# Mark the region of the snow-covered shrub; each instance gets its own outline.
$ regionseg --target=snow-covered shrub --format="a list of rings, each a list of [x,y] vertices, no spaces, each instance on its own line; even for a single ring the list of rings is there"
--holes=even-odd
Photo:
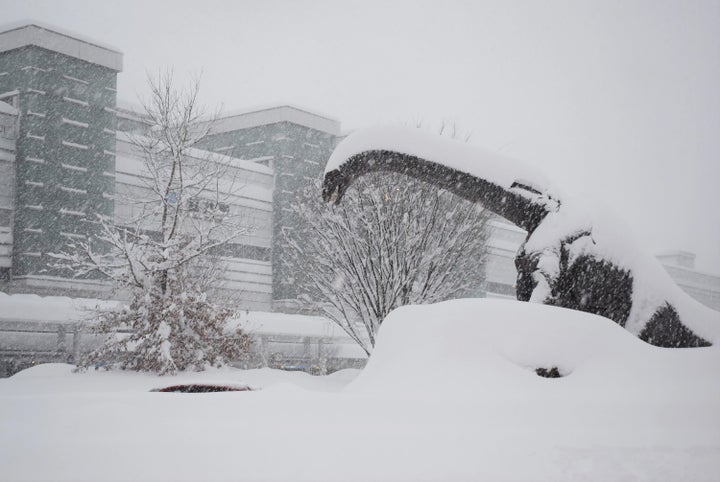
[[[96,331],[109,336],[104,345],[84,361],[85,365],[92,364],[163,373],[220,365],[244,355],[250,345],[248,337],[238,330],[228,333],[225,326],[233,313],[211,297],[219,277],[221,252],[240,236],[252,230],[238,212],[229,209],[229,201],[242,187],[225,161],[192,149],[209,134],[212,123],[197,105],[198,83],[186,91],[174,88],[173,76],[169,73],[150,84],[152,96],[145,106],[147,123],[150,127],[145,133],[125,134],[140,161],[137,187],[116,193],[133,210],[120,217],[100,217],[95,221],[98,234],[75,242],[56,255],[58,267],[67,268],[76,276],[100,275],[111,282],[115,290],[129,299],[129,305],[121,311],[99,311]]]
[[[395,308],[409,304],[427,304],[455,298],[480,296],[484,288],[489,212],[458,197],[402,175],[367,176],[359,181],[348,192],[343,205],[329,206],[321,202],[319,184],[309,184],[292,209],[303,222],[286,234],[297,288],[306,304],[333,320],[369,354],[374,345],[376,333],[385,317]]]
[[[146,291],[133,290],[129,306],[119,310],[107,310],[99,313],[99,323],[93,328],[97,333],[109,335],[104,344],[81,361],[82,366],[98,366],[170,374],[185,370],[202,370],[210,366],[221,366],[243,357],[252,346],[250,337],[241,330],[227,328],[228,321],[233,318],[234,312],[209,301],[205,292],[178,280],[171,280],[164,293],[155,286]]]

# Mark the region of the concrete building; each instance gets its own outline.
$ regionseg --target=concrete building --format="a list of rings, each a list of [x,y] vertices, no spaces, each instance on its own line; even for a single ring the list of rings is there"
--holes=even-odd
[[[514,264],[515,255],[527,232],[498,217],[492,224],[493,235],[489,250],[487,273],[487,297],[515,298],[515,282],[517,274]],[[677,284],[682,289],[699,302],[713,309],[720,311],[720,275],[701,272],[695,269],[695,254],[683,251],[669,251],[655,256]]]
[[[16,94],[12,93],[9,95],[0,97],[0,282],[9,281],[12,263],[13,247],[13,216],[15,204],[15,171],[16,141],[19,129],[18,122],[18,115],[19,111],[15,106],[17,99]]]
[[[309,183],[320,178],[325,165],[338,141],[340,133],[340,121],[301,108],[285,105],[233,113],[222,117],[214,124],[211,135],[203,141],[202,147],[214,152],[229,155],[264,165],[272,169],[274,176],[272,207],[272,251],[268,258],[272,260],[273,281],[272,288],[274,307],[291,304],[296,295],[293,270],[286,257],[287,245],[284,234],[298,225],[299,221],[290,208],[300,190]]]
[[[676,250],[661,253],[656,256],[679,287],[703,304],[715,310],[720,311],[720,276],[716,274],[712,274],[696,270],[695,265],[695,254],[689,252]]]
[[[5,101],[19,110],[15,137],[12,248],[11,277],[16,288],[24,285],[30,290],[54,289],[65,283],[53,269],[48,254],[66,243],[68,238],[89,236],[96,226],[89,221],[92,213],[111,214],[113,209],[114,180],[106,174],[114,172],[115,116],[112,110],[115,106],[117,73],[122,70],[122,54],[116,50],[48,28],[36,25],[24,25],[5,30],[0,35],[0,93]],[[96,282],[90,279],[74,281],[76,285],[94,286]]]
[[[486,295],[490,297],[515,299],[515,286],[517,275],[514,263],[516,252],[526,236],[526,232],[501,218],[495,218],[490,224],[492,231],[492,235],[488,250],[486,273]]]
[[[222,247],[221,259],[224,265],[219,284],[223,296],[246,309],[267,310],[272,306],[272,266],[271,259],[273,200],[273,170],[263,164],[213,153],[199,149],[190,149],[186,157],[187,166],[196,162],[224,173],[228,181],[217,185],[220,200],[218,207],[227,216],[253,228]],[[155,198],[149,190],[150,178],[143,161],[143,155],[136,144],[139,136],[118,130],[116,140],[115,198],[114,213],[116,222],[122,225],[135,226],[138,219],[144,219],[141,226],[149,232],[158,231],[159,219],[144,216],[146,203],[137,201]],[[213,207],[217,201],[208,190],[191,202],[189,216],[201,224],[209,207]],[[128,111],[118,109],[118,118],[120,122],[129,115]]]
[[[108,286],[99,279],[71,279],[53,269],[50,253],[59,252],[68,241],[93,235],[95,214],[113,215],[120,223],[134,215],[132,198],[141,198],[144,188],[141,157],[131,137],[146,134],[150,125],[139,110],[117,105],[116,78],[122,67],[122,54],[116,49],[49,26],[33,24],[10,27],[0,33],[0,125],[2,129],[0,152],[0,288],[6,291],[81,296],[105,296]],[[340,121],[293,106],[276,106],[226,114],[213,125],[213,132],[189,157],[211,158],[230,167],[229,175],[243,182],[229,197],[226,209],[253,227],[251,232],[224,248],[223,259],[227,265],[223,287],[243,308],[269,310],[295,297],[293,274],[285,260],[284,233],[296,224],[289,206],[298,190],[310,180],[318,178],[340,135]]]

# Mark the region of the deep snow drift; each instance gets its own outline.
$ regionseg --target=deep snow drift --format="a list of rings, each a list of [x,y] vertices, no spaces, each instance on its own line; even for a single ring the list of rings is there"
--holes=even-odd
[[[457,392],[488,396],[485,392],[491,385],[495,396],[529,396],[591,400],[628,400],[631,396],[662,395],[662,403],[689,401],[693,403],[706,397],[720,401],[720,348],[684,349],[658,348],[639,340],[606,318],[573,310],[506,300],[482,299],[464,299],[423,306],[407,306],[393,311],[384,321],[376,348],[365,369],[350,389],[363,391],[440,393]],[[537,376],[536,368],[557,368],[564,377],[550,380]]]
[[[364,372],[341,372],[325,377],[268,370],[222,370],[164,378],[130,373],[89,372],[75,375],[67,365],[39,366],[0,382],[0,465],[4,480],[231,480],[324,481],[583,480],[712,481],[720,472],[720,350],[717,346],[692,349],[661,349],[646,344],[605,318],[547,306],[496,300],[459,300],[430,306],[402,308],[392,313],[381,328],[377,348]],[[149,389],[189,382],[247,384],[258,391],[202,394],[150,393]],[[553,379],[537,377],[534,368],[557,366],[565,377]]]

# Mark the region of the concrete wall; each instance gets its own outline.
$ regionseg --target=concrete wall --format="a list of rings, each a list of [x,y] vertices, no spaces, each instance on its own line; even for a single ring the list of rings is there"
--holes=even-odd
[[[115,182],[103,174],[114,171],[115,102],[116,70],[34,45],[25,45],[9,50],[5,35],[0,33],[0,73],[0,92],[18,90],[19,130],[16,146],[16,162],[12,276],[17,279],[35,276],[55,276],[48,254],[58,250],[67,242],[68,236],[89,236],[95,227],[88,222],[94,213],[113,213],[112,194]]]
[[[292,106],[278,106],[229,116],[218,121],[213,128],[213,134],[202,143],[203,148],[269,166],[274,170],[273,212],[272,235],[273,297],[276,307],[286,306],[288,301],[297,297],[294,279],[297,267],[289,262],[288,246],[284,238],[284,233],[297,227],[300,221],[292,212],[291,205],[297,201],[298,194],[310,183],[320,179],[325,165],[338,141],[340,133],[340,124],[336,120]]]

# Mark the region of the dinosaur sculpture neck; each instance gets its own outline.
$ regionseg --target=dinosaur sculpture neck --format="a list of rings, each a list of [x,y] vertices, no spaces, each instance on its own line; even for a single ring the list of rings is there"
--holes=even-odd
[[[370,150],[352,156],[338,169],[326,173],[323,189],[323,196],[326,201],[339,202],[348,186],[358,177],[371,172],[396,172],[429,183],[482,206],[527,231],[532,233],[549,212],[547,204],[543,202],[542,194],[528,186],[517,183],[507,189],[489,181],[455,169],[414,156],[398,152],[385,150]]]

